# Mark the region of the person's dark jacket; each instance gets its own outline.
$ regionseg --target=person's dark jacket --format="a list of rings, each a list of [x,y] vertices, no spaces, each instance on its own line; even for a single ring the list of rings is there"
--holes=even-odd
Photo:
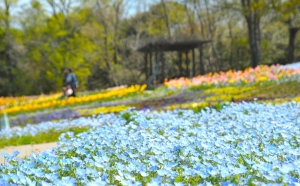
[[[67,75],[66,78],[66,85],[70,85],[72,89],[76,88],[78,86],[78,82],[76,77],[74,73],[71,73]]]

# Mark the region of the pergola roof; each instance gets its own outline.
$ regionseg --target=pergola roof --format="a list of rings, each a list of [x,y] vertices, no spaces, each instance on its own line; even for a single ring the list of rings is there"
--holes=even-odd
[[[161,39],[159,40],[145,41],[137,47],[136,51],[145,53],[146,52],[154,52],[161,51],[165,52],[172,51],[182,51],[191,50],[198,47],[203,44],[210,42],[212,41],[208,40],[201,40],[195,39],[175,40],[171,40]]]

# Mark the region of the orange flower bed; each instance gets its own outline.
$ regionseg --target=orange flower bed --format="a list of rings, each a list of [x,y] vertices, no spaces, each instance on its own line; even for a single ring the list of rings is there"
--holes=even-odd
[[[182,77],[177,79],[172,79],[164,83],[164,85],[170,88],[178,88],[178,89],[192,86],[209,85],[225,85],[243,83],[256,83],[260,82],[276,80],[280,80],[285,78],[289,78],[296,77],[296,75],[300,75],[300,69],[295,68],[293,69],[287,69],[281,68],[277,65],[270,66],[264,65],[266,66],[259,66],[255,68],[249,68],[243,71],[234,71],[230,70],[226,72],[215,73],[211,73],[201,76],[196,76],[191,79]]]

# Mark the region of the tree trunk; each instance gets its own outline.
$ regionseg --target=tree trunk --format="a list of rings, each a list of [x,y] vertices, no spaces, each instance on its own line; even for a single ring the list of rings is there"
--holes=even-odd
[[[205,22],[202,17],[201,14],[201,12],[200,1],[195,1],[198,3],[194,5],[196,5],[196,7],[198,20],[200,21],[200,27],[202,39],[205,39],[206,38],[205,33],[205,27],[204,29]]]
[[[187,15],[188,21],[190,28],[190,35],[192,35],[193,37],[194,33],[194,23],[191,18],[192,16],[190,14],[189,10],[187,6],[187,1],[185,1],[185,11]]]
[[[170,29],[169,20],[168,16],[167,11],[166,5],[164,0],[161,0],[161,3],[163,7],[164,12],[164,16],[166,27],[167,27],[168,35],[169,39],[171,37],[171,33]]]
[[[186,50],[188,51],[185,51],[185,56],[186,60],[185,58],[186,70],[186,77],[188,77],[189,79],[190,75],[189,65],[188,52],[190,51]]]
[[[7,0],[5,0],[4,3],[5,7],[4,12],[4,21],[5,25],[4,30],[4,35],[5,48],[4,59],[8,68],[8,77],[10,84],[8,87],[8,94],[12,96],[15,96],[15,89],[13,85],[15,81],[15,77],[14,76],[13,71],[16,67],[12,57],[13,50],[12,43],[14,38],[13,37],[11,34],[10,29],[10,21],[11,17],[10,13],[11,9],[11,2]]]
[[[148,53],[146,53],[148,52],[144,53],[144,61],[145,65],[144,63],[145,67],[144,65],[145,71],[144,69],[146,80],[145,80],[147,83],[148,79]]]
[[[121,2],[120,2],[116,4],[115,3],[114,10],[115,8],[115,13],[114,30],[114,36],[113,41],[114,49],[114,53],[113,55],[114,61],[117,65],[118,63],[118,48],[117,43],[118,37],[119,21],[120,17],[119,19],[120,12]]]
[[[208,31],[209,39],[213,42],[210,42],[210,44],[212,49],[213,59],[214,57],[213,61],[217,60],[216,64],[215,69],[217,68],[217,64],[219,61],[219,56],[218,52],[215,47],[214,44],[214,34],[216,29],[215,28],[215,27],[211,21],[210,15],[211,16],[209,5],[209,1],[207,0],[205,0],[204,3],[205,3],[206,15],[207,19],[208,29],[209,33]],[[212,64],[212,68],[213,70],[213,66]]]
[[[230,45],[230,55],[229,59],[230,69],[235,69],[234,65],[233,64],[233,54],[234,50],[232,49],[234,49],[233,44],[234,44],[234,40],[232,32],[232,27],[230,22],[229,20],[228,26],[229,30],[230,42],[231,40]]]
[[[182,60],[182,52],[180,51],[178,51],[178,60],[179,72],[179,76],[182,77],[183,75]]]
[[[295,47],[295,42],[297,34],[300,28],[289,28],[289,41],[287,59],[287,63],[290,63],[294,62],[295,57],[294,53]]]
[[[164,52],[161,51],[160,53],[161,65],[161,83],[163,83],[165,78],[166,78],[165,67],[165,59]]]
[[[192,50],[192,76],[195,77],[196,73],[196,69],[195,56],[195,52],[193,48]]]
[[[258,14],[257,11],[253,10],[254,9],[250,7],[252,6],[251,0],[241,0],[242,5],[245,13],[244,15],[247,23],[248,33],[248,41],[250,48],[251,57],[251,61],[252,67],[255,67],[261,64],[261,48],[260,29],[260,19]]]
[[[200,69],[200,75],[205,75],[204,62],[203,56],[204,58],[203,53],[203,47],[201,44],[199,47],[199,55]]]

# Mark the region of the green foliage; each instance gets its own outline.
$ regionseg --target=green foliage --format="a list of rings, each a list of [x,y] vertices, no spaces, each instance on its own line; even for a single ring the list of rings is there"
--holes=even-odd
[[[132,121],[134,121],[134,119],[132,117],[132,113],[126,112],[127,113],[123,113],[121,116],[125,121],[126,119],[126,124],[127,124]]]
[[[193,86],[188,89],[190,90],[205,90],[214,88],[214,86],[210,85],[202,85],[198,86]]]
[[[30,135],[26,136],[20,136],[22,137],[16,136],[15,137],[8,139],[0,139],[0,148],[2,148],[8,146],[14,146],[32,144],[36,144],[52,142],[57,142],[59,137],[62,133],[69,132],[74,132],[75,136],[76,135],[80,133],[85,132],[89,130],[89,128],[69,128],[71,129],[67,129],[58,131],[54,130],[54,129],[47,132],[42,132],[37,134],[33,136]]]

